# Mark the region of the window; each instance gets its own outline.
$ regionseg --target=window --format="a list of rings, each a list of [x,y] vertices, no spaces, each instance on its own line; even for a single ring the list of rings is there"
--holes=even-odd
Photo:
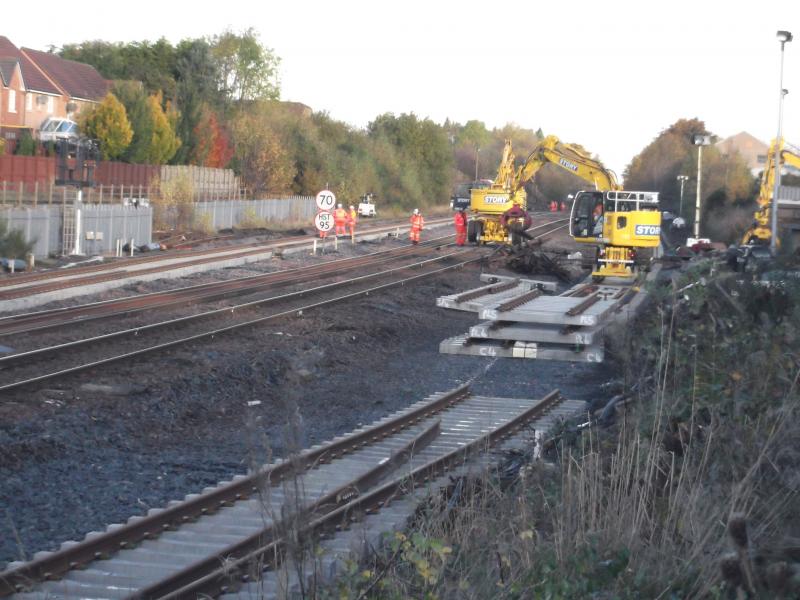
[[[48,114],[52,114],[54,111],[54,100],[52,96],[48,96],[47,101],[47,110]]]
[[[28,111],[32,110],[32,105],[33,97],[31,93],[26,93],[26,111]]]
[[[16,113],[16,90],[9,90],[8,101],[8,111],[11,113]]]

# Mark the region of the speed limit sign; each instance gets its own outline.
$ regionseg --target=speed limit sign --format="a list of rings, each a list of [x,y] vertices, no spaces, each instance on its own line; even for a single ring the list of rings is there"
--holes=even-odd
[[[321,232],[326,232],[330,231],[333,227],[333,218],[331,213],[326,211],[320,211],[315,217],[314,222],[317,229]]]
[[[328,211],[333,209],[336,202],[336,198],[334,193],[329,190],[321,190],[316,196],[316,204],[317,208],[321,211]]]

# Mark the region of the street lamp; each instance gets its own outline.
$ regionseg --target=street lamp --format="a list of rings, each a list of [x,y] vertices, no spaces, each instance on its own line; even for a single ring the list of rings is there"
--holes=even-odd
[[[708,146],[711,142],[711,136],[707,135],[694,135],[693,140],[694,145],[698,145],[698,167],[697,182],[696,205],[694,228],[694,239],[699,238],[700,210],[701,200],[701,195],[702,173],[701,169],[702,161],[702,150],[703,146]]]
[[[685,175],[678,175],[676,179],[680,181],[680,196],[679,213],[678,217],[682,217],[682,206],[683,202],[684,186],[685,182],[690,178]]]
[[[780,76],[779,95],[779,108],[778,131],[775,143],[775,149],[774,166],[775,170],[774,185],[771,209],[771,224],[770,251],[773,257],[777,252],[777,225],[778,203],[778,194],[781,183],[781,166],[780,155],[783,143],[782,136],[783,102],[788,90],[783,88],[784,49],[785,43],[792,41],[793,37],[790,32],[781,30],[776,34],[781,46]]]
[[[475,169],[475,180],[477,183],[478,179],[478,167],[479,159],[480,147],[476,147]]]

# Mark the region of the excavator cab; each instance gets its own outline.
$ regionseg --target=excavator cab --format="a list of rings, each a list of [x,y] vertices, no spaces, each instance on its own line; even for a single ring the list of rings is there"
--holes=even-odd
[[[660,245],[661,221],[657,192],[615,191],[582,191],[575,196],[570,219],[570,235],[579,243],[599,244],[596,270],[591,274],[595,277],[613,276],[618,277],[631,277],[637,264],[641,263],[646,255],[641,250],[654,248]]]

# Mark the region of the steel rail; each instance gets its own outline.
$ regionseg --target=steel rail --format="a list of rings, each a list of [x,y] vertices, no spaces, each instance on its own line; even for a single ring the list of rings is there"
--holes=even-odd
[[[118,264],[99,264],[77,267],[67,270],[61,269],[16,276],[15,278],[0,279],[0,289],[30,282],[53,280],[72,276],[112,270],[117,273],[123,267],[173,259],[189,258],[196,256],[223,254],[228,253],[232,256],[237,256],[255,249],[260,250],[278,249],[306,244],[314,240],[315,236],[307,235],[287,238],[271,241],[254,242],[246,244],[172,253],[160,253],[150,256],[138,257],[132,260],[126,260],[124,265]],[[395,229],[395,225],[382,225],[362,232],[361,235],[367,235]],[[438,224],[445,221],[434,219],[433,224]],[[0,290],[0,298],[4,294]],[[186,266],[191,263],[181,263]]]
[[[196,334],[118,355],[113,356],[38,376],[6,384],[0,386],[0,392],[7,391],[80,371],[210,337],[287,316],[296,315],[300,316],[305,311],[366,295],[443,273],[482,259],[483,255],[451,265],[411,277],[379,285],[374,287],[258,318]],[[466,252],[456,252],[419,263],[375,274],[367,275],[342,282],[337,282],[277,297],[260,300],[195,315],[191,315],[162,322],[49,347],[11,355],[0,359],[0,366],[23,358],[28,358],[95,342],[131,334],[136,335],[140,332],[172,325],[227,312],[233,313],[237,310],[292,297],[298,297],[326,289],[352,284],[353,282],[390,274],[395,271],[407,270],[426,263],[435,262]]]
[[[12,354],[0,358],[0,367],[40,355],[59,351],[101,341],[105,341],[125,335],[138,335],[143,332],[198,320],[219,315],[243,310],[266,304],[288,300],[323,291],[382,276],[390,275],[396,272],[420,267],[433,262],[437,262],[464,253],[464,250],[390,269],[296,291],[215,309],[195,314],[178,317],[164,321],[142,325],[126,329],[55,345]]]
[[[71,570],[80,568],[95,560],[109,557],[121,549],[133,546],[143,540],[155,538],[163,531],[176,528],[183,524],[260,493],[264,485],[278,483],[300,469],[307,470],[317,465],[359,449],[365,445],[378,441],[418,423],[464,400],[469,394],[469,385],[465,384],[388,421],[374,425],[336,441],[326,443],[316,448],[303,451],[295,460],[286,460],[263,468],[245,477],[220,486],[213,490],[125,524],[120,527],[12,569],[0,573],[0,597],[22,591],[32,582],[54,579]]]
[[[317,514],[326,514],[351,502],[350,498],[359,496],[376,485],[387,474],[400,466],[409,459],[415,449],[423,448],[439,435],[441,424],[438,420],[407,443],[389,459],[379,464],[357,478],[323,495],[307,507],[303,507],[290,517],[304,519],[314,518]],[[159,598],[186,585],[203,578],[210,572],[216,571],[220,563],[220,557],[240,556],[279,539],[278,530],[281,524],[273,522],[261,530],[229,546],[222,551],[193,563],[173,576],[139,590],[130,597],[141,599]]]
[[[337,271],[346,272],[360,267],[376,265],[396,258],[416,254],[421,249],[440,245],[432,240],[421,245],[398,248],[291,269],[286,269],[227,280],[211,282],[98,302],[15,315],[0,318],[0,336],[38,331],[117,316],[133,314],[145,310],[157,309],[188,302],[205,302],[220,298],[257,292],[268,286],[298,283],[319,275],[336,275]]]
[[[352,501],[318,518],[298,533],[305,536],[317,534],[323,531],[349,526],[355,515],[378,510],[391,502],[395,498],[413,490],[417,483],[424,483],[447,472],[481,451],[512,435],[532,419],[542,417],[562,400],[559,390],[554,390],[537,403],[506,423],[463,446],[427,463],[400,477],[360,496]],[[248,545],[238,543],[201,562],[204,567],[210,566],[215,569],[201,576],[200,563],[196,563],[154,585],[128,596],[129,600],[185,600],[206,596],[214,596],[229,591],[228,584],[232,578],[246,570],[248,565],[255,564],[267,565],[274,568],[285,553],[285,541],[272,535],[272,528],[265,528],[257,539],[250,539]],[[260,540],[262,546],[253,548]]]

